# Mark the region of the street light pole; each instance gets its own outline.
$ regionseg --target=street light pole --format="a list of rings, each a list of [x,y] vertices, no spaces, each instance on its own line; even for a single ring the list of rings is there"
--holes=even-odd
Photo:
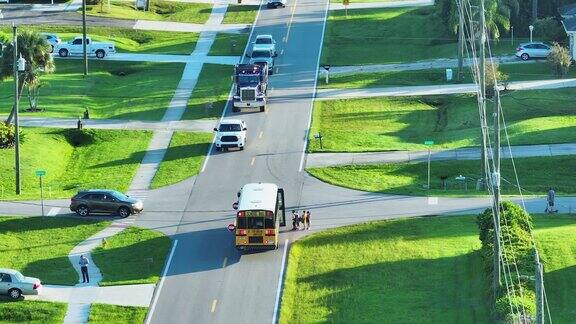
[[[87,50],[87,46],[86,41],[87,43],[86,20],[86,0],[82,0],[82,14],[83,34],[83,50],[84,70],[84,77],[86,77],[88,73],[88,69]]]
[[[533,25],[529,25],[530,37],[530,42],[534,41],[533,40],[533,31],[534,27]]]
[[[19,69],[18,62],[19,64],[18,55],[17,28],[15,24],[13,24],[13,63],[14,85],[14,107],[15,129],[15,191],[18,196],[21,192],[20,166],[19,129],[19,117],[18,113],[19,109]]]

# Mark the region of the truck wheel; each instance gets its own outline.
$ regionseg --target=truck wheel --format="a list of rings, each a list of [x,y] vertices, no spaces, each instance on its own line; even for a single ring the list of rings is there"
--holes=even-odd
[[[95,52],[97,58],[101,59],[105,57],[105,53],[104,50],[97,50],[96,53]]]
[[[260,112],[265,112],[266,108],[266,105],[260,107]]]
[[[52,45],[50,45],[50,53],[53,53],[54,51],[54,46]]]
[[[58,53],[60,57],[67,57],[68,55],[69,54],[67,49],[60,49]]]

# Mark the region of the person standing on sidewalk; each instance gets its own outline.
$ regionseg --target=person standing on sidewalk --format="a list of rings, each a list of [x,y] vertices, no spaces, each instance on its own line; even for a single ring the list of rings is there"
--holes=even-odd
[[[555,192],[552,187],[550,187],[547,196],[547,210],[546,208],[547,213],[552,213],[557,212],[557,209],[555,209]]]
[[[89,263],[88,259],[82,255],[81,254],[79,264],[81,268],[81,270],[83,281],[81,282],[85,283],[89,283],[88,265]]]
[[[306,213],[306,230],[309,230],[310,228],[310,216],[311,214],[309,210]]]
[[[303,230],[305,230],[307,225],[307,212],[304,210],[303,210],[301,215],[302,229]]]

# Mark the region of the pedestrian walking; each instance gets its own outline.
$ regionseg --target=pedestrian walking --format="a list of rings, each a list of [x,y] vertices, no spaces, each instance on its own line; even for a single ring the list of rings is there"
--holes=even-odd
[[[293,226],[292,230],[296,230],[297,228],[298,215],[295,210],[292,210],[292,222]]]
[[[311,225],[310,220],[310,216],[311,214],[309,210],[306,213],[306,229],[309,230]]]
[[[79,264],[81,268],[81,270],[83,281],[81,282],[85,283],[89,283],[88,265],[89,263],[88,259],[82,255],[81,254]]]
[[[555,192],[552,187],[550,187],[547,196],[547,203],[546,212],[549,213],[553,213],[558,211],[555,207]]]
[[[302,211],[301,217],[302,225],[302,230],[305,230],[307,226],[307,211],[303,210],[305,211]]]

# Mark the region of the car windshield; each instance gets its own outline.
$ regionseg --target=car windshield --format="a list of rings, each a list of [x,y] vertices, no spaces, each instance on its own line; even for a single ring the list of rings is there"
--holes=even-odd
[[[269,38],[259,38],[256,40],[256,44],[272,44],[272,40]]]
[[[258,83],[259,81],[259,76],[257,75],[239,75],[238,78],[240,83]]]
[[[237,124],[221,124],[219,128],[219,131],[224,132],[230,132],[237,131],[241,131],[241,125]]]
[[[261,58],[271,57],[271,53],[268,51],[254,51],[252,54],[252,58]]]

